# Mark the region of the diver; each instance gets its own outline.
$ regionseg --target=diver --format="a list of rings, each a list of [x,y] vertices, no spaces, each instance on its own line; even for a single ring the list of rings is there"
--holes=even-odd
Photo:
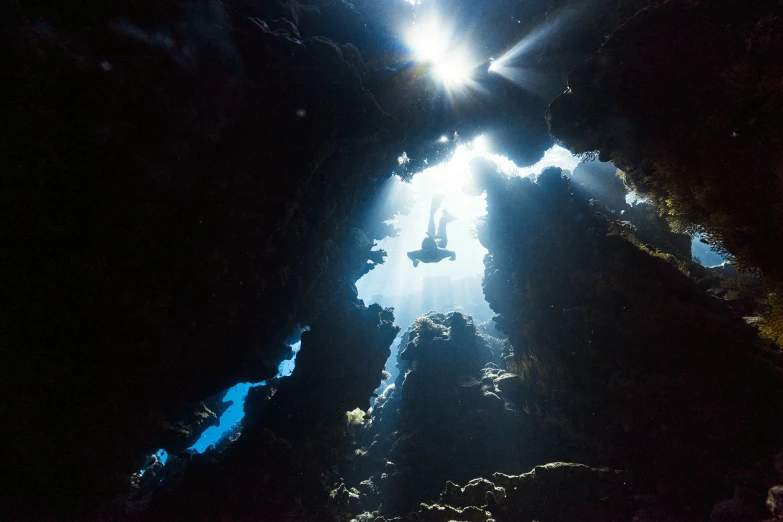
[[[456,254],[454,251],[446,250],[447,242],[446,225],[457,218],[444,209],[440,218],[438,226],[437,233],[435,227],[435,215],[446,195],[436,193],[432,195],[430,215],[428,226],[427,235],[422,242],[420,250],[411,251],[406,254],[412,260],[414,268],[418,266],[419,262],[430,263],[436,263],[448,258],[452,261],[456,260]]]

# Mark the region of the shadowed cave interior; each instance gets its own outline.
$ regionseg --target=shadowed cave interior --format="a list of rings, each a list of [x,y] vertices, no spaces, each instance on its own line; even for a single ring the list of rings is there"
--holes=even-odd
[[[783,520],[783,10],[780,0],[392,0],[192,0],[149,3],[84,1],[80,3],[12,2],[3,20],[4,134],[2,146],[2,336],[6,453],[0,519],[15,521],[306,521],[344,522],[691,521],[732,522]],[[433,210],[435,220],[449,212],[448,246],[455,258],[414,264],[407,253],[420,248]]]

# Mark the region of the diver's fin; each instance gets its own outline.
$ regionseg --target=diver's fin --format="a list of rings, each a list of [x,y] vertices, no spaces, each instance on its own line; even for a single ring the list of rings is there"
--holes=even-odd
[[[441,220],[445,220],[447,223],[456,220],[457,218],[450,213],[449,214],[448,210],[444,209],[442,212],[442,215]]]

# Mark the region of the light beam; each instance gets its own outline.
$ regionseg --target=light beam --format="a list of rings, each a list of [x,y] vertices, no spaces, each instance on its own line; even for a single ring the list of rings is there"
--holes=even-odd
[[[405,38],[406,43],[413,53],[415,60],[431,66],[434,76],[443,83],[447,90],[470,83],[473,71],[477,65],[471,54],[465,46],[457,44],[453,27],[441,20],[436,15],[432,15],[423,22],[415,25],[406,33]]]

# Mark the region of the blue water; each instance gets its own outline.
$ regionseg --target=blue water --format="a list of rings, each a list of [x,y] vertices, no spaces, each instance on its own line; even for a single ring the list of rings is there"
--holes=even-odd
[[[156,452],[157,457],[160,459],[162,465],[166,465],[165,464],[168,458],[168,453],[163,449],[161,449]],[[141,471],[140,469],[140,475],[144,475],[146,469],[142,469]]]
[[[194,450],[198,453],[202,453],[217,443],[228,433],[239,427],[244,416],[244,403],[250,388],[267,385],[266,380],[256,383],[239,383],[228,390],[223,398],[223,402],[229,402],[233,403],[221,415],[218,426],[211,426],[204,431],[196,443],[188,449]],[[292,345],[293,357],[283,361],[279,365],[276,377],[281,378],[290,376],[294,371],[296,357],[301,348],[301,339]],[[155,452],[164,466],[168,458],[168,454],[163,448]],[[301,331],[307,331],[310,327],[305,327]],[[145,470],[140,470],[143,476]]]
[[[720,265],[726,261],[726,259],[717,253],[711,250],[709,245],[703,243],[699,240],[703,237],[699,234],[694,234],[692,242],[692,255],[695,261],[697,259],[700,264],[707,267]]]
[[[258,383],[240,383],[229,389],[222,401],[234,403],[226,409],[220,418],[218,426],[212,426],[206,429],[196,443],[189,448],[201,454],[210,447],[218,442],[229,432],[238,427],[244,416],[244,402],[250,388],[267,385],[265,380]],[[293,357],[289,360],[282,361],[278,367],[278,378],[290,376],[294,371],[296,357],[301,347],[301,340],[292,345]]]
[[[223,402],[232,402],[233,404],[226,409],[220,418],[218,426],[211,426],[204,431],[199,439],[194,445],[189,448],[199,453],[203,453],[206,449],[215,444],[228,432],[234,428],[240,423],[244,416],[244,402],[250,388],[267,384],[263,381],[259,383],[240,383],[229,389],[223,399]]]

